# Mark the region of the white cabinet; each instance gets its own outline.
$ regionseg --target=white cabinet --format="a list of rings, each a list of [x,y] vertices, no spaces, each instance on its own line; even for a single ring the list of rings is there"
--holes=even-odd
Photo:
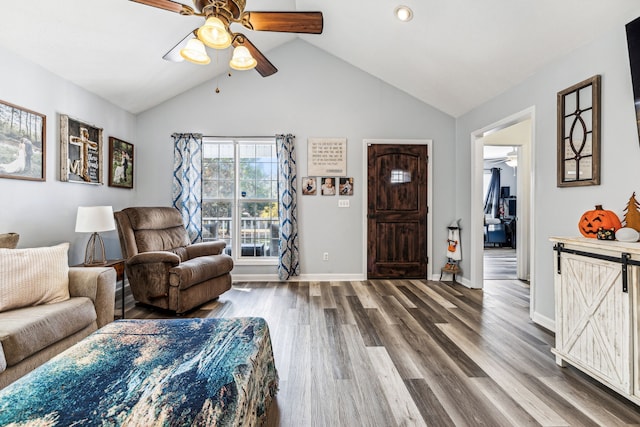
[[[564,366],[568,363],[583,371],[636,403],[640,403],[640,370],[638,364],[638,350],[639,342],[637,313],[639,284],[638,265],[640,261],[640,243],[624,243],[583,238],[552,238],[556,249],[554,256],[555,275],[554,280],[555,290],[556,344],[553,350],[558,364]]]

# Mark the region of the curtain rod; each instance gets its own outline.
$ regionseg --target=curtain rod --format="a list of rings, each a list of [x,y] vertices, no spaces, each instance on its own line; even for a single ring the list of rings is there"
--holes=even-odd
[[[276,136],[276,134],[272,134],[274,135],[253,136],[223,136],[203,135],[203,138],[222,138],[235,139],[248,138],[246,139],[255,138],[272,138]],[[294,136],[295,138],[295,135],[291,135]]]

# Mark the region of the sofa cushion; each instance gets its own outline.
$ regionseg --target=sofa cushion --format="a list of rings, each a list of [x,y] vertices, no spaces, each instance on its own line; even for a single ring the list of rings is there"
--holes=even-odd
[[[63,301],[69,299],[68,254],[69,243],[63,243],[56,246],[48,247],[17,249],[0,249],[0,312],[17,308]]]
[[[96,312],[91,299],[84,297],[75,297],[62,302],[18,309],[0,313],[0,343],[3,351],[7,366],[12,366],[41,350],[88,326],[96,320]]]

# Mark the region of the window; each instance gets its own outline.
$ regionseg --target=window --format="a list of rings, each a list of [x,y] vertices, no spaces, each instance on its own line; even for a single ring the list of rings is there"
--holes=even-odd
[[[218,239],[227,241],[226,252],[238,260],[242,260],[248,263],[274,263],[278,256],[279,232],[278,222],[277,173],[277,164],[275,138],[259,139],[236,139],[204,137],[203,142],[203,163],[202,172],[203,178],[202,225],[204,241]]]

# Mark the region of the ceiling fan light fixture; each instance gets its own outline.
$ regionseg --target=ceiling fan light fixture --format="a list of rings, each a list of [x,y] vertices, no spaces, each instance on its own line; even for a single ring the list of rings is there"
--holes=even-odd
[[[232,69],[239,70],[249,70],[255,68],[257,64],[257,60],[252,57],[248,49],[244,46],[240,45],[235,48],[233,54],[232,58],[229,64]]]
[[[214,16],[210,16],[206,20],[205,24],[197,30],[198,39],[208,46],[215,49],[225,49],[231,45],[232,39],[222,20]]]
[[[407,6],[402,5],[395,7],[394,12],[395,16],[401,21],[406,22],[410,21],[413,17],[413,13],[412,9]]]
[[[180,56],[186,60],[190,62],[198,64],[205,65],[210,63],[210,59],[206,52],[204,44],[199,40],[195,38],[191,38],[187,43],[185,47],[180,50]]]

